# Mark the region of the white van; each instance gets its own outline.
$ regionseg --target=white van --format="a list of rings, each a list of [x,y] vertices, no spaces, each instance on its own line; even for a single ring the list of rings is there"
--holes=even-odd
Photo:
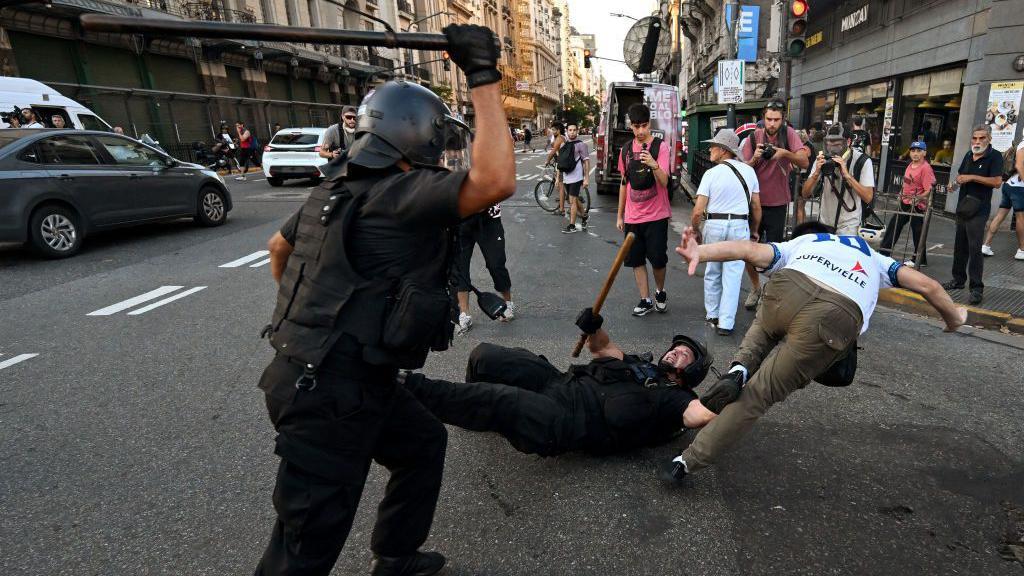
[[[25,78],[0,76],[0,128],[9,128],[6,118],[17,108],[30,108],[34,110],[38,120],[47,127],[52,127],[51,120],[52,116],[59,115],[63,117],[67,128],[112,131],[110,126],[93,112],[76,101],[64,96],[54,89],[38,81]]]

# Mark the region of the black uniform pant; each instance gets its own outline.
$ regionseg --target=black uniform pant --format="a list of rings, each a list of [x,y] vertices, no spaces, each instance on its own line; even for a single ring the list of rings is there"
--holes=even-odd
[[[464,292],[470,291],[471,282],[470,275],[471,261],[475,245],[479,245],[488,271],[493,281],[494,289],[498,292],[508,292],[511,288],[510,275],[506,266],[505,233],[500,217],[494,218],[484,213],[470,218],[460,225],[459,234],[460,250],[456,260],[456,268],[457,290]]]
[[[484,343],[472,350],[467,369],[467,384],[429,379],[420,374],[409,374],[405,386],[420,402],[444,423],[479,432],[497,432],[503,436],[520,452],[550,456],[581,448],[580,427],[575,412],[555,390],[564,383],[565,376],[545,359],[522,348],[510,348]]]
[[[913,237],[913,243],[915,250],[915,259],[920,243],[925,240],[921,237],[923,225],[923,218],[913,217],[910,213],[918,215],[924,214],[925,210],[919,209],[915,206],[905,205],[900,203],[900,212],[891,217],[882,240],[879,252],[887,256],[891,255],[892,247],[898,240],[903,228],[909,220]],[[922,260],[916,264],[927,265],[927,252],[922,253]]]
[[[281,458],[273,500],[277,515],[270,541],[255,574],[260,575],[328,575],[347,539],[372,459],[391,472],[371,539],[371,550],[381,556],[401,556],[414,553],[424,542],[431,526],[442,478],[447,432],[443,425],[395,381],[396,370],[373,368],[360,362],[331,360],[318,371],[316,388],[301,391],[294,386],[303,369],[279,354],[265,371],[259,387],[264,388],[269,416],[278,433],[275,451]]]
[[[984,259],[981,249],[983,243],[988,214],[987,212],[980,211],[972,217],[967,219],[957,218],[952,271],[953,280],[958,284],[965,284],[965,280],[970,280],[969,289],[974,290],[983,290],[984,286],[982,278]]]

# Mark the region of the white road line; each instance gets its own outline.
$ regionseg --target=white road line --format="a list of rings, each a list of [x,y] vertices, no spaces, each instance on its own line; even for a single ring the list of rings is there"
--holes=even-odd
[[[19,363],[37,356],[39,355],[36,353],[29,353],[25,354],[21,354],[7,360],[0,362],[0,370],[1,370]]]
[[[206,288],[206,286],[199,286],[174,295],[168,298],[156,302],[134,311],[128,313],[128,315],[139,315],[147,312],[159,307],[190,295]]]
[[[146,293],[123,301],[101,309],[88,313],[87,316],[108,316],[133,307],[141,303],[149,301],[169,293],[174,292],[184,287],[182,286],[164,286]]]
[[[248,267],[252,268],[256,268],[267,264],[270,262],[270,259],[264,259],[264,260],[254,263],[256,264],[252,264]]]
[[[269,255],[269,250],[261,250],[230,262],[220,265],[221,268],[230,268],[239,267]]]

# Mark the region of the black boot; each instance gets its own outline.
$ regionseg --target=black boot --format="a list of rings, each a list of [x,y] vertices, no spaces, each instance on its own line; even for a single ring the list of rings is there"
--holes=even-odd
[[[435,552],[416,552],[411,555],[398,557],[374,556],[371,565],[371,576],[430,576],[440,571],[445,565],[446,559],[442,554]]]

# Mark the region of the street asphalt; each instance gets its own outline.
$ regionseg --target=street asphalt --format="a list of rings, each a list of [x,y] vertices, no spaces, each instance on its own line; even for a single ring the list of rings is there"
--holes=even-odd
[[[575,454],[546,459],[518,453],[498,436],[451,429],[444,484],[428,547],[448,555],[451,575],[510,576],[564,575],[1021,574],[1024,570],[1024,357],[1021,346],[962,334],[943,334],[933,321],[880,308],[863,338],[856,383],[844,390],[812,385],[771,410],[736,450],[677,489],[660,485],[654,470],[681,450],[689,435],[660,447],[603,459]],[[270,534],[275,473],[274,437],[256,381],[273,354],[258,332],[269,320],[276,290],[261,252],[271,234],[299,207],[311,184],[297,181],[273,189],[257,174],[245,182],[228,181],[236,204],[225,226],[209,230],[178,222],[108,233],[88,239],[82,254],[66,261],[43,261],[15,247],[0,247],[0,541],[0,575],[251,575]],[[423,372],[442,379],[462,379],[470,349],[485,341],[528,348],[567,368],[577,332],[572,322],[579,309],[592,303],[622,237],[614,226],[615,198],[597,197],[588,233],[560,234],[566,221],[539,210],[532,197],[543,154],[518,154],[519,190],[502,208],[517,317],[512,323],[492,323],[476,312],[474,328],[445,353],[431,355]],[[726,367],[753,315],[741,310],[735,335],[720,338],[704,325],[702,286],[670,252],[668,312],[635,319],[629,313],[639,297],[629,270],[620,275],[604,309],[605,327],[625,351],[663,351],[672,335],[682,332],[706,339],[720,367]],[[353,530],[334,574],[366,574],[370,559],[368,540],[387,474],[374,465]],[[491,286],[478,251],[472,274],[481,288]]]

